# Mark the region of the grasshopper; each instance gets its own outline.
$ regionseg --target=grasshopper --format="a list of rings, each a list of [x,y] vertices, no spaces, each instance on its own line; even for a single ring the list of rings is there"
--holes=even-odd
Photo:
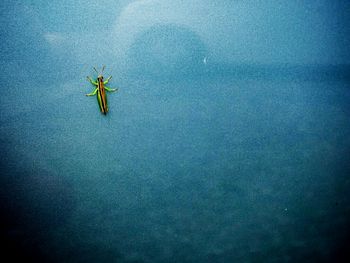
[[[106,91],[113,92],[118,90],[116,89],[112,89],[105,86],[110,80],[113,76],[108,77],[104,82],[103,78],[102,74],[105,68],[105,66],[103,66],[101,73],[100,75],[94,66],[93,68],[96,72],[98,75],[96,82],[91,77],[87,76],[88,81],[97,87],[95,89],[92,93],[86,94],[86,96],[93,96],[97,94],[97,98],[100,109],[102,114],[106,115],[108,111],[108,109]]]

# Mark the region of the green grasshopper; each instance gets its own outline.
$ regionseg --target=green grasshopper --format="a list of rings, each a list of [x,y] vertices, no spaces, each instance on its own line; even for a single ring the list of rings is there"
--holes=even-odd
[[[85,95],[88,96],[93,96],[97,94],[97,98],[100,109],[102,114],[106,115],[108,111],[108,109],[106,91],[113,92],[118,90],[116,89],[112,89],[105,86],[110,80],[113,77],[111,76],[104,81],[103,79],[103,75],[102,74],[105,68],[105,66],[103,66],[101,73],[100,75],[94,66],[93,68],[96,72],[98,75],[96,82],[91,77],[87,76],[88,81],[95,85],[96,87],[94,91],[88,94]]]

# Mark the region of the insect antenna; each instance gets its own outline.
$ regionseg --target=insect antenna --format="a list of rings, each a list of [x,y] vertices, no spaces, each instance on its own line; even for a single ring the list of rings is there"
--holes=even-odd
[[[105,68],[105,66],[104,64],[101,72],[101,74],[102,74]]]
[[[99,74],[95,67],[92,68],[96,71],[97,74]]]

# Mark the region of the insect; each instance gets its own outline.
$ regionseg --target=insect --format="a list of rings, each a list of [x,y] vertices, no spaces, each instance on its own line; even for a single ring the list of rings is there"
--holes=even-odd
[[[94,66],[93,68],[96,72],[98,75],[96,82],[91,77],[87,76],[88,81],[97,87],[95,89],[92,93],[86,94],[86,96],[93,96],[97,94],[97,98],[100,109],[102,114],[106,115],[108,111],[108,107],[107,100],[106,91],[113,92],[118,90],[116,89],[112,89],[105,86],[110,80],[113,76],[108,77],[105,81],[102,74],[105,68],[105,66],[103,66],[101,73],[100,75]]]

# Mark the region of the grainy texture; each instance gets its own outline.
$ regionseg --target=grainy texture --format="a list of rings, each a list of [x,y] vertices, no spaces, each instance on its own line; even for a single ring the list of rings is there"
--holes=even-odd
[[[240,1],[160,1],[24,1],[20,4],[5,0],[0,3],[1,40],[0,47],[1,60],[0,133],[0,220],[2,245],[0,256],[18,260],[22,257],[37,262],[119,262],[123,263],[200,262],[341,262],[341,258],[348,257],[350,206],[350,151],[350,108],[349,1],[343,1]],[[107,116],[100,115],[97,103],[92,103],[84,96],[92,87],[85,79],[86,74],[96,79],[92,66],[105,65],[107,75],[114,75],[107,87],[119,88],[119,92],[108,97],[109,111]]]

